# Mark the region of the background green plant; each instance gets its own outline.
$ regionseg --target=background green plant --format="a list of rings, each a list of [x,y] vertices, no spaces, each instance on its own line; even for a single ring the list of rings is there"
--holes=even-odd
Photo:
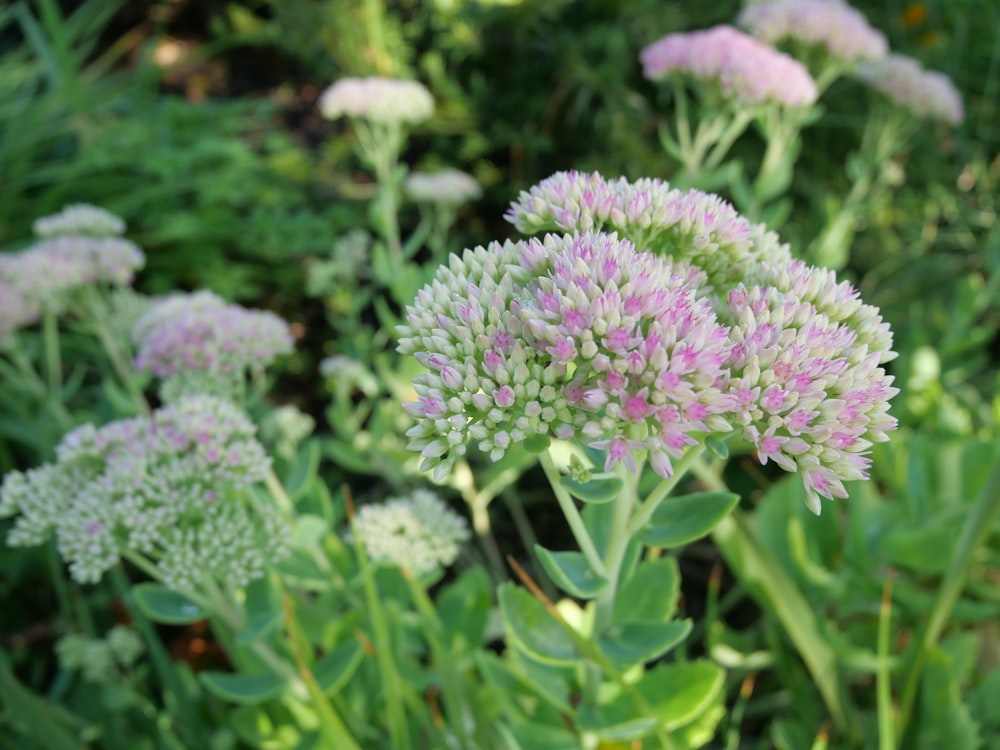
[[[465,167],[483,182],[487,196],[460,217],[453,250],[510,233],[499,217],[515,193],[561,168],[595,169],[609,175],[670,177],[671,166],[657,143],[658,93],[638,72],[637,50],[665,33],[732,20],[738,4],[567,1],[514,3],[348,0],[214,3],[171,17],[162,4],[91,1],[76,5],[40,0],[6,6],[0,17],[0,247],[20,246],[33,218],[75,201],[96,202],[124,216],[150,260],[139,286],[149,292],[206,286],[226,296],[280,309],[301,327],[300,351],[273,396],[330,417],[319,438],[304,450],[308,466],[286,468],[375,495],[413,483],[396,407],[410,381],[393,354],[389,327],[403,299],[376,308],[370,280],[341,279],[313,298],[302,294],[310,263],[326,259],[347,230],[366,224],[369,182],[350,152],[350,132],[310,115],[317,91],[338,76],[371,73],[416,76],[432,87],[440,113],[413,135],[406,158],[412,165]],[[831,747],[990,747],[1000,741],[996,616],[997,522],[988,494],[996,455],[999,237],[997,230],[998,133],[995,120],[1000,73],[1000,8],[986,0],[917,3],[856,2],[900,49],[953,76],[965,97],[969,121],[954,134],[921,132],[886,169],[888,186],[867,204],[845,271],[893,325],[900,358],[891,366],[903,391],[893,407],[905,428],[878,456],[876,478],[817,519],[804,512],[795,478],[778,483],[748,461],[731,462],[723,479],[746,498],[741,516],[717,530],[714,544],[698,543],[675,553],[684,574],[682,611],[706,615],[687,647],[730,668],[720,743],[727,747],[807,748],[828,734]],[[160,699],[206,705],[187,725],[199,741],[263,743],[262,732],[291,748],[302,738],[284,734],[290,708],[240,709],[224,728],[225,701],[181,665],[172,687],[140,670],[127,695],[91,692],[52,661],[50,645],[66,618],[91,619],[95,634],[109,628],[125,600],[112,588],[65,591],[75,613],[53,616],[57,592],[35,582],[52,564],[44,551],[2,549],[0,594],[24,605],[5,613],[1,629],[14,671],[0,663],[0,744],[23,747],[23,720],[44,727],[51,747],[154,736],[162,718],[147,705]],[[857,86],[842,80],[829,93],[824,117],[806,130],[782,235],[800,249],[825,225],[833,197],[848,189],[848,165],[865,122]],[[537,471],[509,483],[504,472],[520,473],[515,460],[452,490],[491,522],[481,542],[534,564],[532,534],[561,530]],[[24,467],[46,458],[57,431],[25,396],[0,386],[0,467]],[[377,382],[371,413],[345,433],[315,371],[320,358],[333,352],[355,355]],[[484,637],[488,584],[468,573],[436,591],[444,647]],[[228,64],[230,78],[209,101],[193,101],[192,88],[153,62],[158,44],[181,35],[196,41],[195,65]],[[509,693],[552,701],[535,664],[458,652]],[[80,365],[78,421],[115,413],[97,384],[110,370]],[[433,678],[425,660],[437,655],[398,644],[411,705]],[[388,615],[402,620],[420,604],[400,576],[384,576]],[[276,61],[281,74],[254,88],[233,72],[255,55]],[[343,700],[360,710],[378,667],[367,660]],[[301,493],[328,524],[339,520],[318,484]],[[472,695],[469,709],[488,723],[496,693]],[[912,721],[894,727],[886,717],[907,700]],[[318,643],[334,636],[319,623],[305,623],[308,638]],[[71,358],[88,363],[95,354],[81,338]],[[365,394],[353,387],[343,402],[356,407]],[[401,217],[410,230],[418,220],[412,206]],[[41,345],[28,334],[24,350],[32,356]],[[468,619],[448,619],[471,601]],[[940,631],[926,636],[931,612]],[[380,720],[362,711],[359,725]],[[162,629],[169,641],[187,633]]]

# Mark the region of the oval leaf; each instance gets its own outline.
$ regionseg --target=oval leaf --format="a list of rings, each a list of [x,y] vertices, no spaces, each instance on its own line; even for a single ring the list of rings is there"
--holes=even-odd
[[[576,723],[579,729],[593,732],[606,740],[625,741],[642,738],[659,726],[668,731],[689,724],[709,709],[724,687],[724,671],[706,660],[688,663],[662,665],[647,672],[634,687],[651,709],[651,714],[640,712],[632,695],[620,693],[609,702],[601,705],[583,704],[578,710]]]
[[[547,450],[551,444],[551,439],[547,434],[536,433],[526,437],[523,444],[526,449],[532,453],[539,454]]]
[[[607,585],[608,581],[594,572],[582,553],[572,551],[552,552],[539,545],[535,545],[535,551],[542,566],[553,582],[561,589],[573,596],[586,599],[595,597]]]
[[[676,610],[680,592],[680,575],[676,560],[668,556],[641,563],[621,586],[615,598],[612,621],[618,625],[636,621],[667,622],[672,618]]]
[[[209,691],[219,697],[234,703],[250,705],[261,703],[280,694],[284,687],[284,682],[279,677],[269,674],[245,674],[205,671],[198,674],[200,680]]]
[[[260,640],[266,640],[276,633],[284,622],[284,612],[280,610],[268,610],[253,613],[247,618],[246,625],[237,636],[237,641],[244,644],[251,644]]]
[[[645,663],[661,656],[685,639],[692,629],[691,620],[678,620],[670,622],[636,622],[614,627],[605,635],[598,639],[598,644],[601,650],[624,671],[636,665]]]
[[[729,447],[727,442],[718,438],[712,437],[708,437],[705,442],[705,446],[710,453],[716,457],[724,460],[729,458]]]
[[[584,502],[597,504],[610,502],[619,497],[624,485],[622,478],[613,474],[595,476],[588,482],[579,482],[567,476],[561,477],[560,482],[571,495]]]
[[[655,511],[648,524],[635,536],[642,542],[650,546],[665,547],[674,547],[689,543],[706,535],[725,517],[734,509],[740,497],[734,493],[720,492],[701,492],[666,499]]]
[[[209,614],[205,609],[178,593],[159,583],[146,582],[135,585],[132,589],[132,596],[137,607],[148,617],[155,622],[162,624],[175,625],[189,624],[206,618]]]
[[[579,656],[575,647],[559,622],[546,610],[545,606],[526,591],[510,583],[499,586],[498,595],[502,619],[508,635],[526,654],[542,662],[554,664],[567,664],[576,662]]]
[[[339,691],[353,675],[362,660],[363,652],[360,642],[353,638],[343,642],[317,660],[313,666],[313,674],[321,689],[327,694]]]

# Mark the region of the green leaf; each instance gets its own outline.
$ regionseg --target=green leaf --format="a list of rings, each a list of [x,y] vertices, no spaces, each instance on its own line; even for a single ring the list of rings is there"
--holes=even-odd
[[[527,654],[538,661],[551,664],[568,664],[576,662],[580,658],[577,650],[558,621],[546,610],[545,606],[526,591],[511,583],[505,583],[498,588],[498,595],[502,620],[511,640]]]
[[[613,474],[594,475],[590,481],[584,482],[579,482],[567,476],[562,476],[560,482],[571,495],[584,502],[598,504],[611,502],[619,497],[624,485],[622,478]]]
[[[309,550],[318,546],[330,529],[328,521],[324,518],[315,515],[303,514],[296,519],[288,540],[288,544],[292,549]]]
[[[290,498],[294,501],[309,491],[312,485],[317,480],[321,453],[320,443],[316,440],[308,440],[299,449],[294,463],[285,476],[283,484]]]
[[[161,584],[148,582],[138,584],[132,587],[132,595],[136,605],[145,615],[155,622],[170,625],[180,625],[189,624],[206,618],[209,614],[205,609],[178,593]]]
[[[257,704],[268,700],[280,694],[284,687],[284,681],[275,675],[263,673],[259,674],[247,674],[206,671],[199,673],[199,679],[210,692],[223,699],[235,703],[250,705]]]
[[[502,732],[510,734],[511,747],[521,750],[578,750],[581,746],[579,737],[565,728],[544,725],[533,723],[511,721],[503,726]]]
[[[654,512],[647,526],[635,536],[638,540],[650,546],[665,547],[674,547],[689,543],[706,535],[724,518],[729,514],[739,501],[739,496],[733,493],[723,492],[701,492],[666,499]]]
[[[710,453],[716,457],[723,460],[728,459],[730,453],[728,443],[724,440],[713,437],[708,437],[705,442],[705,446]]]
[[[364,654],[360,642],[351,638],[341,643],[316,661],[312,669],[314,677],[322,690],[327,694],[339,692],[353,675],[360,664]]]
[[[585,599],[593,598],[608,585],[607,579],[596,574],[591,568],[583,553],[572,551],[552,552],[539,545],[535,545],[535,551],[542,566],[553,582],[561,589],[574,596]]]
[[[636,665],[645,663],[661,656],[685,639],[691,630],[692,624],[689,619],[667,622],[636,622],[613,626],[606,634],[598,638],[598,645],[604,654],[614,661],[624,671]]]
[[[527,437],[523,442],[525,449],[535,454],[539,454],[548,449],[551,444],[551,438],[546,434],[535,433]]]
[[[679,595],[680,575],[675,559],[666,557],[642,563],[628,579],[622,584],[616,597],[612,621],[619,624],[635,621],[667,622],[674,615]]]
[[[462,653],[479,647],[482,643],[490,614],[493,609],[492,586],[487,573],[480,567],[468,569],[454,582],[443,588],[436,598],[435,604],[441,621],[444,625],[444,640],[454,653]]]
[[[641,738],[659,726],[668,731],[693,722],[718,698],[724,686],[724,671],[707,661],[662,665],[646,673],[633,689],[648,707],[649,711],[640,706],[632,692],[622,692],[603,705],[582,704],[577,713],[577,727],[582,730],[594,732],[604,739],[614,741],[628,741]]]
[[[267,639],[279,631],[284,621],[284,612],[280,609],[253,613],[247,619],[246,626],[237,634],[237,641],[243,644],[250,644]]]

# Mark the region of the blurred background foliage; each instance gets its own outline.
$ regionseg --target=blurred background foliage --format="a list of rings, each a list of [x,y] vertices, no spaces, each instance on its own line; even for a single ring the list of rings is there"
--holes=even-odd
[[[123,216],[149,260],[138,287],[146,293],[206,287],[230,298],[276,309],[295,323],[302,344],[274,399],[300,402],[317,417],[326,409],[317,367],[322,355],[364,346],[360,339],[331,348],[330,299],[349,307],[369,304],[353,277],[319,299],[303,293],[308,273],[349,229],[365,225],[372,185],[354,158],[346,126],[322,120],[314,104],[323,88],[341,76],[376,74],[419,78],[438,101],[436,116],[412,136],[405,159],[413,167],[453,166],[475,174],[486,195],[461,213],[452,250],[514,235],[501,216],[517,193],[562,168],[670,179],[671,165],[656,139],[662,108],[657,89],[640,76],[638,50],[666,33],[733,21],[740,3],[651,0],[105,0],[21,0],[0,6],[0,249],[23,245],[33,219],[73,202],[95,202]],[[896,570],[893,613],[900,650],[932,607],[966,517],[995,455],[1000,349],[1000,232],[997,219],[1000,172],[1000,5],[992,0],[856,0],[853,4],[888,35],[892,47],[952,76],[965,99],[968,120],[955,133],[926,128],[883,170],[890,189],[875,194],[867,206],[845,273],[892,324],[900,357],[890,366],[902,391],[893,406],[903,430],[879,456],[877,482],[852,489],[852,499],[816,518],[806,514],[794,482],[771,485],[772,474],[734,463],[730,478],[754,509],[752,531],[820,619],[824,646],[837,652],[848,693],[874,683],[874,645],[886,569]],[[816,690],[787,637],[770,593],[740,579],[743,561],[727,557],[727,577],[711,573],[721,554],[706,542],[684,553],[686,607],[708,615],[700,643],[734,670],[730,703],[746,708],[727,717],[722,738],[767,730],[772,747],[809,747],[822,712],[794,717]],[[1000,649],[996,518],[991,520],[953,613],[955,626],[930,674],[968,698],[920,696],[932,732],[912,747],[935,748],[941,726],[981,743],[952,747],[997,747],[1000,723],[994,709]],[[806,130],[792,194],[793,210],[780,232],[797,250],[815,237],[829,216],[831,198],[847,191],[850,159],[866,121],[857,83],[842,78],[825,97],[826,115]],[[1,550],[0,596],[10,597],[43,562],[35,552]],[[45,601],[3,619],[4,648],[47,637],[32,630],[43,616]],[[369,351],[385,395],[395,403],[406,381]],[[394,432],[392,417],[377,407],[368,428],[375,441]],[[402,453],[397,439],[381,451],[388,464],[367,467],[384,478]],[[517,501],[545,521],[544,499],[525,490]],[[38,662],[22,680],[43,685],[46,666]],[[762,673],[754,702],[739,680]],[[496,534],[515,538],[517,529],[501,520]],[[339,464],[361,461],[339,444]],[[412,206],[402,216],[412,230],[419,218]],[[21,455],[0,450],[8,464]]]

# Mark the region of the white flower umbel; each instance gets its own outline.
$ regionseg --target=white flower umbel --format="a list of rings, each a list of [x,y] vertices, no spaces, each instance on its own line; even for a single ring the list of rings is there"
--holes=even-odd
[[[145,417],[114,422],[101,428],[85,424],[66,435],[56,449],[57,461],[30,471],[9,473],[0,487],[0,516],[17,516],[6,541],[12,546],[40,545],[53,535],[75,581],[94,583],[123,558],[131,560],[178,590],[193,590],[201,580],[211,580],[236,588],[262,575],[265,563],[279,559],[284,552],[282,527],[273,513],[257,506],[248,487],[266,477],[271,462],[256,439],[254,427],[242,412],[226,401],[205,396],[191,396]]]
[[[82,235],[94,237],[111,237],[123,235],[126,223],[118,216],[100,207],[85,203],[66,205],[60,212],[37,219],[33,224],[33,230],[36,235],[43,238],[71,235]]]
[[[367,505],[360,508],[354,518],[352,527],[354,535],[361,541],[372,560],[408,568],[419,575],[452,564],[458,556],[460,545],[470,538],[470,531],[466,520],[454,512],[435,494],[427,490],[416,490],[410,496],[390,499],[382,504]]]

